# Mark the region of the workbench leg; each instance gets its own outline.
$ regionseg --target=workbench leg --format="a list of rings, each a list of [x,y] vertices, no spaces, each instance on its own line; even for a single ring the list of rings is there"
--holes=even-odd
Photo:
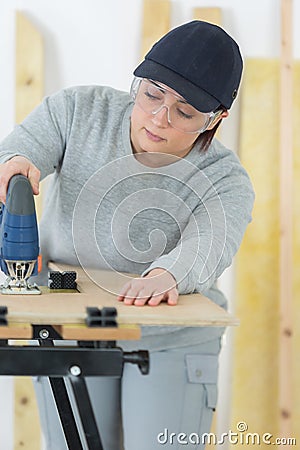
[[[103,450],[102,444],[94,414],[90,400],[89,394],[85,380],[83,377],[72,377],[70,379],[73,392],[83,429],[84,433],[88,446],[88,450]]]
[[[68,378],[72,388],[76,405],[86,441],[88,450],[103,450],[103,448],[89,394],[84,377],[79,376],[73,376]],[[79,434],[78,429],[72,408],[70,398],[63,378],[49,377],[49,380],[63,429],[68,448],[71,450],[83,450],[82,442]],[[47,347],[53,347],[54,345],[53,340],[45,340],[39,339],[40,346]]]
[[[68,448],[71,450],[83,450],[80,437],[78,431],[67,391],[64,380],[63,378],[55,378],[49,377],[49,380],[55,401],[64,433]]]

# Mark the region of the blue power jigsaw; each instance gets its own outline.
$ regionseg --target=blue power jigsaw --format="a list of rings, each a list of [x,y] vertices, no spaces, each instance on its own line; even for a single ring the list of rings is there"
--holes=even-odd
[[[39,294],[41,293],[37,285],[29,283],[29,278],[38,274],[39,245],[39,241],[37,220],[32,188],[28,179],[22,175],[16,175],[11,178],[9,183],[5,205],[0,202],[0,268],[8,276],[5,282],[1,287],[1,292],[5,294]]]

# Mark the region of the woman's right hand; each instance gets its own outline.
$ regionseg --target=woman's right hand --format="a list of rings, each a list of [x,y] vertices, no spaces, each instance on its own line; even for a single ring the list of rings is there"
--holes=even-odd
[[[5,203],[8,185],[9,181],[11,177],[17,174],[21,174],[27,177],[31,184],[33,191],[35,195],[39,194],[39,189],[40,173],[39,169],[26,158],[22,156],[15,156],[6,162],[0,165],[0,202]]]

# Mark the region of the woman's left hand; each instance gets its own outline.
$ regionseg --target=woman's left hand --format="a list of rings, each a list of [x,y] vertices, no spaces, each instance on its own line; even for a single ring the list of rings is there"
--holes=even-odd
[[[118,300],[123,302],[127,305],[143,306],[147,304],[151,306],[158,306],[162,301],[166,301],[170,305],[176,305],[178,300],[178,293],[176,281],[172,275],[167,271],[163,269],[158,268],[152,270],[144,277],[138,278],[134,278],[124,285],[119,294]]]

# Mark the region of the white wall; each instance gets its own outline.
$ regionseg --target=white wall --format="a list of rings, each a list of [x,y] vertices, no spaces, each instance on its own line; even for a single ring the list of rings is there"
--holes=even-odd
[[[45,96],[63,87],[82,84],[106,84],[125,90],[129,89],[133,70],[139,61],[139,39],[141,31],[142,0],[0,0],[0,27],[1,31],[0,50],[0,140],[14,127],[14,14],[16,10],[22,10],[43,35],[45,47]],[[223,25],[227,30],[240,44],[244,58],[254,57],[271,58],[280,56],[280,0],[205,0],[172,0],[172,27],[192,18],[192,8],[202,6],[220,6],[223,11]],[[3,424],[12,423],[10,405],[7,403],[11,397],[11,380],[1,379],[0,384],[1,407],[0,412],[0,450],[12,450],[12,430]],[[238,151],[238,101],[222,133],[223,143]],[[294,56],[299,59],[300,51],[300,0],[294,0]],[[220,410],[227,408],[227,402],[230,395],[230,373],[226,368],[225,362],[231,360],[227,352],[222,365],[225,369],[222,377],[225,381],[226,386],[221,397]],[[226,292],[232,297],[232,279],[234,275],[231,269],[221,281]],[[228,425],[225,420],[221,427],[228,432]],[[6,393],[7,399],[3,399],[2,392]],[[259,108],[259,98],[257,104]]]

